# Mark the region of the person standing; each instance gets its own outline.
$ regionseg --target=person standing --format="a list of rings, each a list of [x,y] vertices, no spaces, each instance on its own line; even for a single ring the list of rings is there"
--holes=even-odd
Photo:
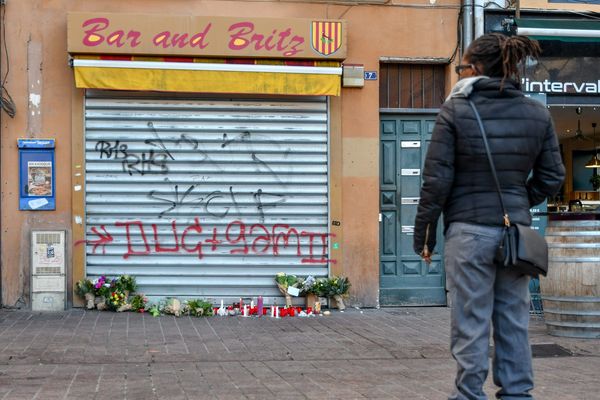
[[[451,318],[451,352],[457,363],[455,388],[449,400],[487,400],[483,387],[489,371],[488,353],[490,330],[493,325],[494,354],[492,363],[493,381],[499,388],[496,397],[503,400],[532,399],[533,375],[528,333],[529,313],[529,277],[506,268],[496,260],[504,223],[499,199],[476,117],[468,102],[472,101],[480,114],[486,131],[506,208],[512,223],[531,225],[530,209],[558,191],[562,184],[565,173],[551,116],[542,104],[524,96],[520,89],[519,65],[529,57],[536,59],[541,51],[538,43],[526,37],[490,33],[475,39],[465,53],[461,64],[455,68],[461,79],[454,87],[440,110],[427,153],[414,231],[414,249],[428,264],[435,249],[437,222],[443,212],[445,239],[444,257],[449,294],[452,303]]]

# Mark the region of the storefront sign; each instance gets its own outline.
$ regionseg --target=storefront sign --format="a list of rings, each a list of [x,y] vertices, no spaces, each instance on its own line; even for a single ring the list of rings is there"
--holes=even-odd
[[[201,17],[96,13],[69,13],[68,18],[68,49],[69,53],[89,54],[167,55],[221,57],[300,58],[313,59],[317,58],[342,59],[346,58],[346,22],[339,20],[329,20],[228,17]]]
[[[583,94],[600,94],[600,80],[593,82],[557,82],[546,79],[542,81],[533,81],[525,77],[522,81],[522,86],[524,91],[529,92],[552,93],[562,94],[566,93]]]
[[[598,63],[600,63],[600,58],[596,57],[549,57],[547,58],[542,58],[537,62],[528,66],[525,71],[525,75],[521,82],[523,90],[526,92],[556,94],[600,95],[600,76],[598,73]]]

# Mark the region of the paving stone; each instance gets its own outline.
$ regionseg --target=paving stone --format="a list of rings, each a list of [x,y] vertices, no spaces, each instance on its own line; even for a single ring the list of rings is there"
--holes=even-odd
[[[392,308],[388,309],[336,312],[330,317],[294,319],[219,317],[214,318],[166,317],[154,318],[145,314],[98,312],[77,309],[55,314],[0,310],[0,399],[175,399],[278,399],[444,399],[452,389],[456,366],[449,353],[449,308]],[[535,397],[545,400],[596,400],[600,391],[597,373],[600,368],[600,341],[552,337],[547,335],[543,320],[533,318],[530,325],[530,338],[534,345]],[[484,387],[491,399],[496,390],[490,377]],[[562,349],[559,357],[553,357],[555,348]]]

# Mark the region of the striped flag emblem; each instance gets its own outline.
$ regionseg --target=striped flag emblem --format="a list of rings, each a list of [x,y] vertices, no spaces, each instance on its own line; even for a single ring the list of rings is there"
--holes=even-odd
[[[341,46],[342,42],[342,22],[318,21],[313,21],[311,28],[311,40],[312,48],[317,52],[325,56],[335,53]]]

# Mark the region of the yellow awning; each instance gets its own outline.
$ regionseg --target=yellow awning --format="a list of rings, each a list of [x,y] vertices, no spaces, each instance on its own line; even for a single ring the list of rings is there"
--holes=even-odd
[[[326,95],[339,96],[341,89],[341,67],[328,67],[273,65],[173,62],[128,61],[74,59],[73,63],[76,87],[81,88],[153,91],[216,93],[266,94],[283,95]]]

